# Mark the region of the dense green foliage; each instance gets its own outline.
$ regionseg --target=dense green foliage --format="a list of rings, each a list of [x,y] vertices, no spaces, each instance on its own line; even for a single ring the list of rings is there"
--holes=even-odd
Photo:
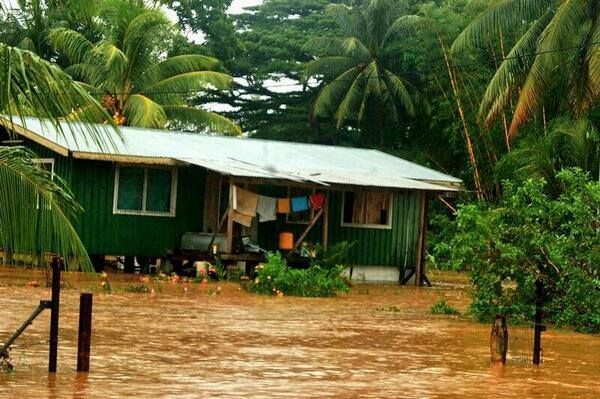
[[[327,297],[334,296],[338,293],[347,292],[349,288],[349,281],[342,274],[343,266],[334,266],[327,269],[316,264],[312,264],[306,269],[294,269],[288,267],[285,260],[279,252],[268,254],[268,262],[256,266],[256,277],[254,281],[249,283],[248,289],[261,294],[272,295],[286,295],[308,297]]]
[[[474,287],[472,312],[482,320],[489,320],[496,314],[503,313],[519,319],[531,319],[534,309],[534,283],[537,278],[543,279],[546,286],[546,300],[544,306],[547,317],[559,325],[571,325],[583,331],[600,331],[600,184],[590,180],[583,172],[575,170],[563,170],[557,174],[556,179],[561,188],[556,196],[549,193],[547,183],[542,179],[530,179],[521,184],[506,182],[504,196],[498,204],[467,204],[459,208],[455,222],[448,226],[444,240],[438,243],[435,249],[436,260],[455,270],[469,270]]]

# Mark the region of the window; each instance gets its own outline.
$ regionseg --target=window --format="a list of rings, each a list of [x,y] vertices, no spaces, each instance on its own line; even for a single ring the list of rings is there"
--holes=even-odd
[[[392,197],[390,193],[371,191],[344,192],[343,196],[342,219],[342,226],[373,228],[391,228],[391,201]]]
[[[286,215],[286,222],[294,224],[309,224],[313,218],[315,214],[315,210],[311,208],[307,210],[302,212],[293,212]],[[315,189],[310,188],[294,187],[288,187],[288,198],[301,197],[303,196],[308,197],[315,193]]]
[[[175,216],[177,179],[176,168],[154,168],[124,165],[117,165],[115,176],[115,181],[113,213],[118,214],[129,214],[159,216]]]

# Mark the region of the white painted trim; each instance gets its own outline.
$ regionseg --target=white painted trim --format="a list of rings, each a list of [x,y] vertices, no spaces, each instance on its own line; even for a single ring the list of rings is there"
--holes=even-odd
[[[159,217],[175,217],[176,215],[177,189],[178,185],[178,168],[152,165],[145,165],[122,163],[117,163],[115,166],[115,173],[113,195],[113,214],[118,215],[150,216]],[[117,208],[119,189],[120,168],[121,166],[143,168],[144,172],[144,177],[142,193],[142,210],[122,210]],[[146,206],[148,169],[159,169],[170,170],[172,174],[170,196],[170,212],[163,212],[149,211],[145,210]]]
[[[346,191],[342,191],[342,197],[340,225],[343,227],[355,228],[376,229],[391,230],[393,226],[392,220],[393,220],[393,204],[394,196],[392,192],[388,192],[389,198],[388,221],[387,225],[373,224],[368,224],[344,223],[344,217],[345,199]],[[368,190],[361,190],[364,191],[370,191]]]

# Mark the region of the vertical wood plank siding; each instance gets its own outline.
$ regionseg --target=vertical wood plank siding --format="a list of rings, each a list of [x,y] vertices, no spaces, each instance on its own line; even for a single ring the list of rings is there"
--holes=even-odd
[[[25,145],[43,158],[55,158],[55,174],[64,179],[85,211],[74,224],[90,254],[134,255],[145,256],[163,256],[179,247],[182,234],[188,231],[202,231],[203,204],[206,170],[195,166],[179,167],[178,174],[177,208],[175,217],[163,217],[113,214],[113,199],[115,164],[110,162],[80,160],[63,157],[27,139]],[[417,191],[396,191],[393,195],[392,229],[377,229],[341,226],[342,191],[330,191],[329,233],[330,247],[342,241],[357,242],[350,254],[351,264],[389,266],[401,268],[414,266],[418,239],[419,205],[419,195]],[[258,239],[261,246],[269,250],[277,249],[279,231],[292,231],[297,238],[305,228],[305,224],[287,224],[284,216],[280,215],[278,221],[259,224]],[[287,196],[287,191],[284,187],[264,186],[259,189],[261,194],[276,196]],[[312,242],[321,242],[322,220],[313,227],[306,240]]]

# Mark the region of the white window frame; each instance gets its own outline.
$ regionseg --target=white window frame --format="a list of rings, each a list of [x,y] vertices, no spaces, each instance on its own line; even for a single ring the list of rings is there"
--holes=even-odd
[[[53,158],[36,158],[31,160],[33,161],[32,162],[37,165],[44,165],[49,164],[50,166],[51,180],[54,181],[54,177],[55,173],[54,174],[55,159]],[[40,209],[40,205],[39,194],[36,199],[36,209]],[[51,209],[51,203],[47,206]]]
[[[131,164],[123,163],[117,163],[115,170],[113,204],[113,214],[122,215],[152,216],[161,217],[176,217],[176,212],[177,191],[178,183],[178,170],[174,167],[170,167],[150,165]],[[126,210],[118,209],[119,188],[120,168],[122,167],[136,167],[144,170],[144,178],[142,192],[142,210]],[[171,180],[170,203],[170,208],[169,212],[146,211],[147,188],[148,170],[150,169],[159,169],[171,171],[172,176]]]
[[[384,225],[378,224],[368,224],[348,223],[344,222],[345,206],[345,199],[347,191],[343,191],[342,195],[341,218],[340,217],[342,227],[362,228],[371,229],[378,229],[391,230],[393,226],[392,219],[393,221],[393,193],[389,192],[386,194],[389,196],[388,219],[388,223]],[[363,190],[366,191],[374,191],[372,190]]]

